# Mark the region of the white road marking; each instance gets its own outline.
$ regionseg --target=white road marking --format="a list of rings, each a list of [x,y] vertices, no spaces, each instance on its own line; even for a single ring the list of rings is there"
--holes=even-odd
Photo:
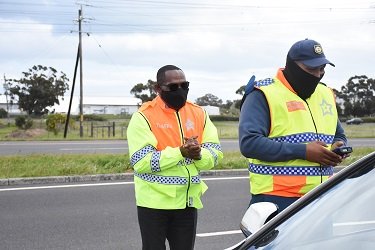
[[[29,141],[31,142],[2,142],[1,141],[0,146],[18,146],[41,145],[87,145],[106,144],[113,144],[113,141],[96,141],[76,142],[69,141],[51,142],[47,142],[49,141],[41,142],[33,142]],[[118,144],[122,144],[124,142],[115,142]]]
[[[60,185],[44,186],[37,186],[25,187],[7,188],[1,189],[0,187],[0,192],[11,191],[33,190],[46,189],[59,189],[64,188],[83,187],[102,186],[121,185],[125,185],[134,184],[134,182],[109,182],[107,183],[99,183],[79,184],[71,184],[63,185],[65,184]],[[231,180],[248,178],[247,176],[245,177],[229,177],[209,178],[202,178],[202,180],[209,181]]]
[[[237,234],[239,234],[243,232],[240,230],[232,230],[230,231],[223,231],[219,232],[205,233],[196,234],[197,237],[208,237],[224,235]]]
[[[219,180],[228,180],[243,179],[247,179],[250,177],[248,176],[241,176],[237,177],[219,177],[215,178],[217,177],[207,178],[201,178],[201,179],[206,181]]]
[[[14,188],[10,188],[0,189],[0,192],[9,191],[13,191],[30,190],[49,189],[71,188],[76,187],[82,187],[101,186],[121,185],[135,184],[133,183],[135,182],[113,182],[109,183],[102,183],[82,184],[74,184],[64,185],[44,186],[26,187]]]
[[[58,150],[67,151],[82,151],[86,150],[86,151],[103,150],[122,150],[126,151],[127,147],[113,148],[114,147],[110,148],[62,148]]]

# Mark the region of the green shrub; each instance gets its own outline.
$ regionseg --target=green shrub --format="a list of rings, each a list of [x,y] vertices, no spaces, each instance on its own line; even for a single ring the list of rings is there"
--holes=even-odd
[[[91,114],[87,114],[83,116],[85,122],[86,121],[107,121],[107,118],[101,115]]]
[[[31,118],[27,118],[26,121],[25,126],[25,130],[32,128],[33,124],[33,120]]]
[[[364,117],[362,118],[364,122],[369,123],[375,123],[375,117]]]
[[[0,118],[6,118],[8,114],[8,113],[5,109],[1,108],[0,109]]]
[[[15,124],[18,128],[23,129],[24,126],[26,122],[26,117],[24,116],[19,116],[15,118]]]
[[[67,116],[65,115],[57,113],[55,114],[51,114],[47,116],[46,123],[47,129],[48,131],[52,131],[56,136],[64,125],[65,125]]]
[[[20,129],[24,129],[25,130],[30,129],[33,125],[33,121],[32,119],[25,116],[19,116],[15,118],[15,122],[16,126]]]

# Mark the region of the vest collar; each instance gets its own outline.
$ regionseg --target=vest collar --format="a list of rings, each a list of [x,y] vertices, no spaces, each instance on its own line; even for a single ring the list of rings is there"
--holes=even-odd
[[[285,77],[282,71],[285,68],[279,68],[277,72],[276,78],[280,80],[283,85],[292,92],[297,95],[297,94],[290,84]]]

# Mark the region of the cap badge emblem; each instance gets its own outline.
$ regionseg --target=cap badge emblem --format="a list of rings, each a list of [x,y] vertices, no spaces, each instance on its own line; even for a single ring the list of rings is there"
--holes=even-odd
[[[323,53],[323,49],[322,49],[321,45],[317,44],[319,45],[314,45],[314,50],[316,54],[322,54]]]

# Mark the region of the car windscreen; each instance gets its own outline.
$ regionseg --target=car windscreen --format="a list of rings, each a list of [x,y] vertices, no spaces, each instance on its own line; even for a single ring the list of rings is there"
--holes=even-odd
[[[375,186],[373,183],[375,179],[375,171],[373,167],[367,173],[346,179],[302,209],[280,225],[267,236],[273,239],[264,249],[337,249],[343,250],[348,249],[375,249]]]

